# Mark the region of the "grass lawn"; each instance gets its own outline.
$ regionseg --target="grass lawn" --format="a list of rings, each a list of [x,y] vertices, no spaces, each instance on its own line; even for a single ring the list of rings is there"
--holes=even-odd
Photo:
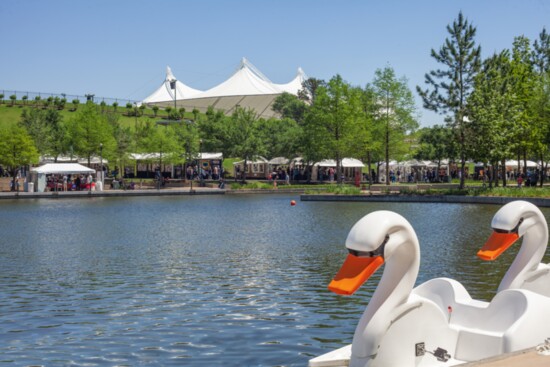
[[[22,112],[26,106],[30,107],[34,105],[35,101],[28,101],[26,105],[21,101],[18,101],[16,105],[12,107],[11,105],[11,101],[4,100],[4,103],[0,104],[0,129],[20,121]],[[127,109],[123,106],[118,106],[117,111],[121,125],[126,127],[128,126],[133,129],[136,123],[136,117],[134,116],[127,116]],[[142,121],[157,121],[168,117],[165,111],[159,110],[156,117],[155,117],[152,109],[146,108],[143,112],[145,116],[139,116],[137,120]],[[67,103],[64,109],[59,111],[64,121],[70,120],[75,113],[73,103]],[[114,112],[114,106],[104,106],[106,111]],[[193,114],[190,112],[185,112],[185,118],[193,119]],[[80,109],[84,105],[80,104],[77,108]],[[101,108],[99,104],[97,108]]]

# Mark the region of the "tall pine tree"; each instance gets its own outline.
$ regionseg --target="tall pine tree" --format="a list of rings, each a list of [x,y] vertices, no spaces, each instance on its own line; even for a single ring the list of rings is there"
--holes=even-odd
[[[481,67],[480,46],[476,46],[474,38],[476,33],[476,28],[469,23],[460,12],[453,24],[446,27],[450,37],[446,39],[444,44],[438,52],[431,50],[431,56],[445,68],[430,71],[425,77],[425,82],[429,87],[424,90],[417,85],[417,90],[423,100],[424,107],[435,112],[450,116],[448,122],[454,131],[461,162],[460,188],[464,188],[464,173],[466,157],[466,135],[464,121],[468,115],[467,106],[467,99],[473,88],[475,76]]]

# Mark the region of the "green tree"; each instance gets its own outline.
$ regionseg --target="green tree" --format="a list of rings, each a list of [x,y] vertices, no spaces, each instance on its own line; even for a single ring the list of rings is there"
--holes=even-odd
[[[539,75],[543,75],[550,72],[550,35],[544,27],[542,31],[539,35],[539,39],[534,41],[533,47],[532,58],[532,62],[535,68]]]
[[[312,78],[307,78],[302,84],[302,89],[298,93],[298,98],[301,100],[306,102],[310,104],[314,104],[317,96],[317,92],[318,88],[326,85],[326,82],[320,79]]]
[[[230,119],[227,120],[226,131],[226,140],[229,147],[229,156],[244,158],[244,170],[243,181],[245,180],[247,171],[247,162],[255,159],[259,156],[265,154],[265,148],[259,136],[259,121],[255,111],[251,109],[247,109],[237,106],[234,111]]]
[[[171,125],[165,126],[157,125],[148,129],[149,133],[144,142],[146,148],[149,153],[158,153],[158,163],[162,170],[163,163],[170,163],[174,164],[182,162],[182,147],[178,144],[174,130]],[[151,122],[147,122],[147,124],[154,124]]]
[[[13,95],[9,95],[11,96],[9,97],[11,101],[11,106],[14,106],[16,102],[17,97],[14,93]]]
[[[183,120],[176,124],[172,125],[177,143],[181,150],[183,147],[183,155],[184,161],[181,163],[192,164],[193,161],[197,159],[199,153],[200,141],[198,125],[195,121]],[[185,166],[182,164],[182,172],[185,178]],[[193,184],[191,179],[191,189]]]
[[[260,120],[258,126],[258,132],[265,148],[265,158],[270,159],[277,157],[284,157],[290,160],[294,158],[298,157],[300,149],[300,138],[302,134],[302,129],[294,119],[284,118],[282,119],[276,119]]]
[[[285,92],[280,95],[276,97],[272,106],[272,110],[279,114],[283,118],[288,118],[292,119],[301,125],[303,123],[307,109],[307,104],[296,96]]]
[[[373,184],[372,165],[373,161],[380,162],[384,158],[383,142],[384,130],[382,124],[377,123],[378,121],[377,117],[379,114],[379,106],[376,92],[371,84],[370,84],[360,91],[361,97],[361,107],[363,116],[362,120],[364,134],[362,137],[364,142],[364,154],[360,155],[359,157],[366,161],[369,172],[369,184]],[[377,164],[377,170],[379,167]]]
[[[122,171],[129,161],[129,154],[133,148],[133,136],[132,129],[127,126],[123,126],[119,121],[119,114],[109,113],[105,115],[105,116],[109,125],[110,126],[115,143],[114,149],[106,152],[105,157],[112,161],[116,161],[118,168],[119,166]]]
[[[378,109],[375,119],[379,125],[383,126],[383,137],[384,155],[386,166],[386,185],[390,185],[389,161],[391,156],[399,158],[400,149],[403,148],[403,140],[407,132],[411,132],[419,126],[414,116],[415,108],[412,92],[407,88],[407,81],[404,77],[400,79],[396,78],[394,70],[389,66],[382,70],[380,69],[376,70],[373,83],[373,87],[377,101]]]
[[[13,187],[15,188],[15,178],[20,167],[38,163],[39,159],[39,154],[30,135],[21,127],[14,124],[0,131],[0,164],[6,167],[12,178]]]
[[[103,156],[110,156],[115,149],[116,143],[112,133],[112,129],[108,122],[106,115],[100,113],[96,105],[91,102],[87,102],[72,118],[68,120],[67,125],[70,141],[69,145],[73,147],[75,153],[79,156],[87,159],[89,166],[92,157],[99,156],[101,143],[103,146]]]
[[[0,104],[3,104],[4,100],[4,94],[0,94]]]
[[[22,113],[21,117],[20,124],[32,138],[40,155],[52,155],[57,162],[58,156],[67,152],[67,140],[68,140],[66,128],[62,120],[62,117],[58,110],[52,109],[43,110],[36,108],[25,108]]]
[[[23,97],[22,95],[22,99],[25,106],[27,104],[28,96],[28,95],[24,95]]]
[[[211,107],[209,107],[205,115],[197,115],[195,121],[198,125],[201,141],[202,139],[202,148],[204,151],[215,152],[222,152],[225,157],[229,157],[231,153],[231,146],[226,137],[226,129],[230,118],[224,115],[222,111],[216,111]]]
[[[513,147],[517,154],[518,163],[522,158],[524,162],[524,173],[526,173],[526,163],[528,155],[535,152],[539,149],[537,142],[541,135],[540,126],[536,125],[532,107],[536,82],[536,76],[531,59],[530,41],[525,36],[515,37],[513,44],[510,75],[516,106],[518,110],[514,117],[513,124],[514,130],[512,139]]]
[[[73,99],[72,101],[73,107],[73,111],[76,111],[78,108],[78,106],[80,102],[78,99]]]
[[[444,126],[435,125],[430,128],[425,128],[420,131],[418,141],[419,147],[415,155],[415,159],[429,160],[437,162],[437,172],[441,171],[440,170],[442,160],[453,156],[452,143],[452,132],[449,128]]]
[[[333,158],[336,162],[337,183],[341,183],[342,170],[341,160],[346,157],[356,156],[361,149],[361,132],[362,126],[360,122],[362,115],[360,93],[343,80],[340,75],[336,75],[324,86],[317,88],[315,102],[308,111],[304,132],[307,136],[307,146],[311,147],[315,146],[319,155],[306,158]]]
[[[114,101],[116,102],[113,102],[112,107],[113,105],[114,112],[117,112],[118,104],[119,106],[118,102]]]
[[[448,25],[447,30],[450,36],[438,52],[431,50],[431,56],[439,63],[443,65],[444,69],[433,70],[425,76],[425,81],[429,88],[424,90],[417,86],[417,91],[423,100],[425,108],[446,115],[450,115],[449,124],[453,129],[457,140],[461,163],[460,188],[464,188],[466,153],[466,133],[464,125],[464,121],[468,114],[467,107],[467,99],[473,88],[474,78],[481,66],[480,54],[482,49],[475,45],[475,39],[476,30],[460,12],[457,19],[453,22],[452,26]]]
[[[471,116],[464,122],[467,131],[469,156],[478,162],[490,163],[493,170],[501,163],[503,184],[506,187],[505,160],[511,155],[511,149],[514,145],[514,121],[516,121],[519,108],[513,85],[512,68],[509,50],[505,50],[500,53],[496,54],[484,61],[482,69],[475,78],[475,88],[469,97],[468,102]],[[491,175],[491,186],[496,175],[494,171]]]
[[[159,110],[159,107],[155,105],[155,106],[152,107],[153,113],[155,118],[156,118]]]

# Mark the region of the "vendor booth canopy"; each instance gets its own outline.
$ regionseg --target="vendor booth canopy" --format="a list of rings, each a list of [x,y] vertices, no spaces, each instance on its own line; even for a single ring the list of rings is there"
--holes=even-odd
[[[285,165],[289,163],[289,161],[287,158],[283,157],[275,157],[275,158],[270,159],[268,163],[271,165]]]
[[[94,173],[96,172],[92,169],[79,164],[73,163],[49,163],[32,170],[41,174],[83,174]]]
[[[352,158],[343,158],[341,162],[341,166],[345,168],[364,167],[364,165],[360,160]],[[324,167],[336,167],[336,161],[331,159],[327,159],[319,162],[315,164],[315,166]]]

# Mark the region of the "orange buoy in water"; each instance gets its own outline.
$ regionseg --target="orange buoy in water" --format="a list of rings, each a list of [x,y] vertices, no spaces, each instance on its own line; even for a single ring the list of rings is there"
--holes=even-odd
[[[291,206],[295,206],[296,205],[296,201],[295,200],[291,200],[290,203]]]

